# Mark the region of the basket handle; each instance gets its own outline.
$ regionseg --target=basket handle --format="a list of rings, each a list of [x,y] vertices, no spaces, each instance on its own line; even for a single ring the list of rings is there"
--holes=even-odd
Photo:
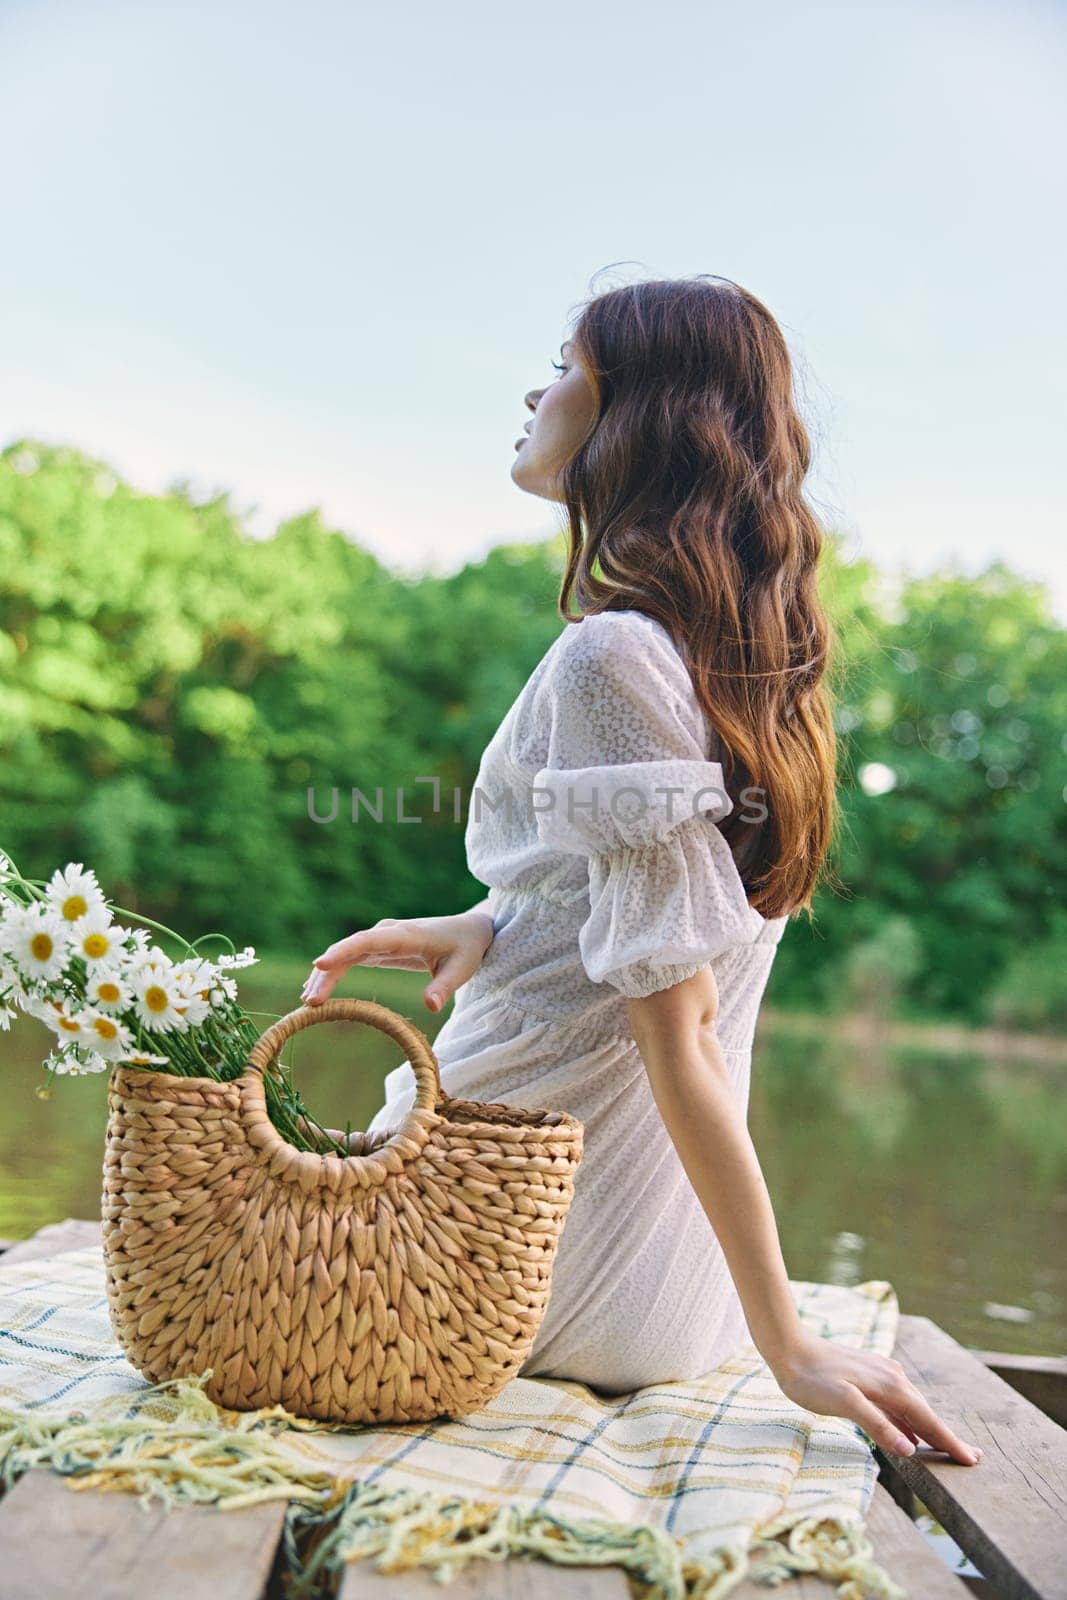
[[[341,1020],[365,1023],[389,1035],[406,1051],[414,1072],[417,1090],[415,1106],[432,1110],[441,1096],[441,1087],[437,1060],[426,1036],[407,1019],[377,1002],[347,998],[327,999],[314,1006],[305,1005],[281,1018],[264,1031],[248,1057],[247,1067],[261,1073],[277,1058],[288,1039],[304,1029],[323,1022]]]
[[[245,1071],[237,1081],[246,1139],[257,1149],[276,1178],[298,1183],[309,1195],[326,1186],[338,1194],[353,1194],[359,1190],[376,1189],[419,1157],[440,1118],[436,1102],[446,1098],[430,1042],[411,1021],[373,1000],[323,1000],[322,1005],[305,1005],[273,1023],[253,1046]],[[267,1093],[262,1076],[287,1039],[318,1022],[367,1022],[404,1047],[414,1071],[414,1103],[388,1138],[372,1150],[352,1150],[346,1155],[323,1155],[314,1150],[299,1150],[278,1133],[267,1109]]]

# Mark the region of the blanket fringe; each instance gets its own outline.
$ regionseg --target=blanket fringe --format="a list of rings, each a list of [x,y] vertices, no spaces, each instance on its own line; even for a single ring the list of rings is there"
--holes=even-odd
[[[390,1490],[362,1483],[345,1483],[343,1496],[319,1511],[297,1510],[293,1523],[294,1542],[288,1591],[293,1600],[320,1600],[327,1577],[347,1564],[376,1556],[375,1570],[390,1574],[426,1567],[437,1581],[447,1584],[473,1559],[501,1560],[527,1556],[566,1565],[619,1565],[627,1571],[643,1600],[723,1600],[746,1574],[748,1557],[742,1546],[727,1546],[700,1566],[682,1562],[682,1543],[658,1527],[591,1518],[570,1519],[518,1507],[402,1489]]]
[[[277,1434],[294,1428],[321,1429],[324,1425],[296,1419],[279,1406],[243,1414],[219,1408],[203,1391],[211,1372],[147,1387],[134,1396],[111,1396],[88,1416],[78,1411],[63,1415],[0,1409],[0,1481],[8,1489],[21,1474],[36,1467],[47,1467],[69,1478],[71,1489],[135,1493],[144,1505],[156,1499],[168,1506],[211,1503],[228,1512],[272,1500],[320,1503],[335,1483],[334,1475],[321,1469],[303,1468],[277,1441]]]
[[[750,1577],[758,1583],[774,1586],[797,1574],[812,1573],[837,1584],[839,1600],[907,1600],[907,1594],[874,1558],[873,1548],[861,1522],[845,1521],[838,1516],[814,1517],[802,1514],[780,1518],[768,1525],[749,1547]]]
[[[905,1593],[877,1563],[861,1524],[801,1515],[766,1526],[748,1548],[730,1544],[698,1560],[682,1560],[683,1542],[659,1527],[591,1518],[565,1518],[518,1506],[383,1486],[300,1465],[277,1439],[282,1431],[336,1431],[329,1425],[295,1418],[281,1406],[245,1413],[220,1409],[202,1390],[211,1373],[150,1386],[134,1396],[113,1396],[88,1416],[78,1412],[62,1415],[0,1409],[0,1480],[8,1489],[26,1470],[44,1467],[63,1475],[72,1489],[131,1493],[144,1505],[161,1500],[167,1507],[209,1503],[226,1512],[278,1499],[290,1502],[285,1524],[286,1592],[290,1600],[322,1600],[334,1591],[344,1564],[376,1556],[375,1569],[388,1574],[424,1567],[446,1584],[472,1560],[531,1557],[566,1565],[618,1565],[626,1571],[637,1600],[724,1600],[747,1576],[772,1587],[799,1573],[814,1573],[838,1584],[839,1600],[906,1600]]]

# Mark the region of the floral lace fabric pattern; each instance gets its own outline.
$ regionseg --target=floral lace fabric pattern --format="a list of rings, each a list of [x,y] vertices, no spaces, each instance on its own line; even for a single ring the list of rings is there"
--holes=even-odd
[[[719,821],[731,811],[721,764],[707,758],[712,739],[684,660],[663,626],[639,612],[604,612],[566,626],[538,663],[483,754],[470,802],[465,840],[469,870],[486,887],[496,935],[477,974],[462,988],[435,1042],[444,1087],[454,1096],[568,1110],[586,1124],[585,1152],[554,1268],[551,1300],[523,1373],[574,1378],[611,1392],[706,1372],[747,1338],[747,1327],[721,1250],[663,1124],[629,1028],[626,998],[650,995],[712,966],[720,995],[716,1029],[740,1103],[747,1108],[751,1049],[758,1009],[787,918],[766,920],[750,905]],[[406,1062],[386,1079],[387,1098],[370,1131],[392,1126],[414,1098],[412,1074]]]

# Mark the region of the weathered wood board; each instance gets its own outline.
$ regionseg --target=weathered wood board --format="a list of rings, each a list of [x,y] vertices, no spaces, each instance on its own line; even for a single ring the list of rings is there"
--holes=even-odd
[[[895,1354],[936,1411],[945,1416],[960,1435],[983,1448],[983,1460],[977,1467],[964,1467],[922,1446],[913,1457],[892,1457],[892,1465],[1005,1600],[1067,1600],[1067,1433],[927,1318],[903,1316]]]
[[[0,1593],[4,1600],[188,1600],[262,1600],[279,1545],[286,1512],[285,1501],[221,1514],[211,1506],[165,1509],[158,1505],[145,1507],[131,1494],[73,1490],[57,1473],[36,1470],[25,1474],[0,1501]]]
[[[901,1505],[913,1490],[996,1588],[996,1600],[1067,1600],[1067,1433],[1026,1398],[1026,1391],[1061,1393],[1057,1363],[967,1352],[927,1318],[903,1317],[895,1353],[931,1402],[960,1433],[981,1443],[986,1455],[978,1468],[963,1467],[930,1450],[884,1462],[886,1483],[877,1485],[866,1525],[876,1558],[915,1600],[956,1600],[985,1586],[952,1574]],[[124,1494],[72,1490],[56,1473],[27,1473],[0,1502],[0,1600],[185,1600],[273,1600],[285,1510],[282,1501],[235,1513],[200,1507],[165,1511]],[[628,1600],[630,1585],[620,1567],[569,1567],[528,1559],[474,1562],[448,1586],[449,1600],[557,1600],[562,1591],[578,1600]],[[427,1569],[401,1574],[379,1574],[363,1559],[345,1570],[338,1600],[400,1595],[405,1600],[437,1600],[442,1589]],[[5,1249],[0,1264],[43,1257],[82,1247],[99,1238],[99,1223],[67,1219]],[[832,1600],[836,1585],[806,1575],[791,1580],[784,1592],[792,1600]],[[762,1600],[770,1591],[748,1580],[732,1592],[735,1600]],[[992,1370],[997,1362],[1023,1376],[1017,1384]]]

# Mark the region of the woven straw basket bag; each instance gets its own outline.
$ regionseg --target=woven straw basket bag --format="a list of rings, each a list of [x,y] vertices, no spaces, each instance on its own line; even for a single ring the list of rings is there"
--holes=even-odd
[[[205,1390],[216,1403],[239,1411],[280,1404],[297,1416],[346,1423],[405,1422],[464,1416],[487,1404],[515,1374],[529,1353],[549,1299],[552,1268],[583,1149],[583,1124],[567,1113],[453,1099],[442,1092],[437,1060],[425,1036],[405,1018],[374,1002],[336,998],[283,1016],[260,1037],[240,1078],[223,1083],[116,1065],[111,1075],[102,1213],[111,1324],[130,1362],[151,1382],[213,1371]],[[348,1156],[299,1151],[283,1139],[268,1117],[263,1076],[291,1035],[313,1024],[343,1018],[382,1030],[405,1049],[418,1086],[414,1105],[394,1131],[350,1134]]]

